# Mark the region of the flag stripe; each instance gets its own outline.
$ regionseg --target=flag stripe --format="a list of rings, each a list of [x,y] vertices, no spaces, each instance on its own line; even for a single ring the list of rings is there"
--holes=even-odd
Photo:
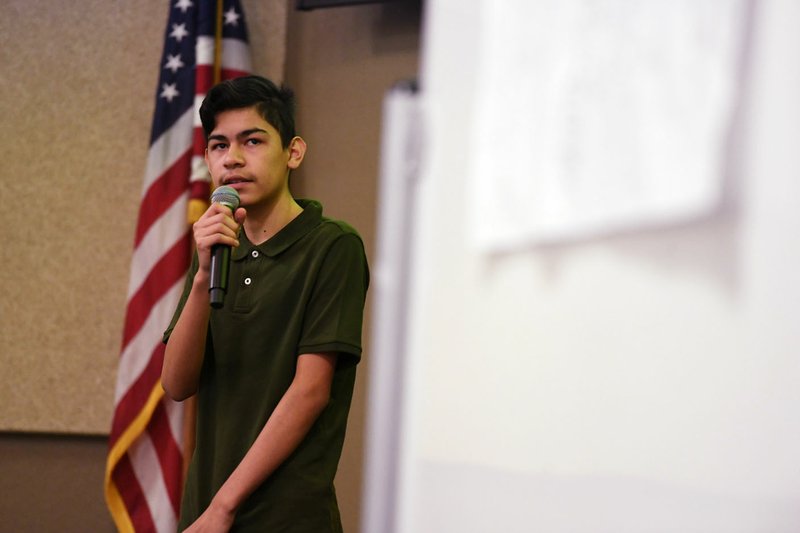
[[[172,507],[162,472],[157,468],[152,468],[151,465],[158,464],[156,448],[148,432],[144,432],[131,447],[128,453],[132,468],[152,517],[156,533],[173,533],[176,529],[177,517]]]
[[[198,167],[198,161],[194,158],[200,158],[204,166],[204,159],[206,140],[204,130],[199,126],[194,128],[193,133],[192,168]],[[194,178],[195,173],[193,169],[192,178]],[[207,176],[207,171],[203,173]]]
[[[150,275],[158,260],[180,240],[187,238],[188,232],[186,217],[186,208],[188,201],[188,191],[184,191],[183,197],[177,199],[168,209],[150,228],[134,252],[132,258],[132,267],[136,270],[132,271],[128,291],[128,300],[140,291],[142,285]]]
[[[158,383],[163,363],[164,347],[163,343],[159,343],[154,346],[151,357],[147,360],[147,364],[137,378],[125,392],[115,410],[110,439],[112,446],[120,438],[128,426],[118,421],[126,421],[134,419],[147,405],[151,397],[154,382]]]
[[[148,431],[153,441],[163,443],[159,448],[155,450],[163,474],[163,478],[172,508],[176,515],[179,514],[182,476],[182,453],[177,441],[181,434],[174,435],[168,419],[165,404],[169,400],[165,399],[157,407],[152,416]]]
[[[140,211],[135,239],[135,243],[137,247],[151,226],[184,194],[188,184],[189,170],[191,166],[191,152],[187,151],[158,179],[151,185],[145,194]]]
[[[136,293],[130,300],[127,307],[127,317],[123,334],[123,346],[127,345],[133,336],[138,333],[151,311],[154,302],[159,300],[176,282],[184,278],[188,267],[191,250],[191,244],[188,232],[185,238],[178,240],[172,248],[161,257]]]
[[[143,197],[153,182],[160,178],[166,170],[174,164],[192,145],[192,127],[194,123],[195,110],[190,107],[179,118],[173,128],[159,136],[151,147],[148,154],[147,165],[145,169],[142,192]]]
[[[133,385],[150,362],[152,355],[157,347],[161,345],[161,337],[163,333],[164,324],[168,322],[174,310],[174,303],[181,293],[183,286],[182,279],[174,285],[157,304],[154,304],[153,310],[140,331],[123,351],[119,363],[119,376],[115,393],[115,402],[120,402],[129,389]],[[148,354],[148,357],[142,357],[141,354]]]
[[[247,44],[239,39],[224,38],[222,41],[222,57],[221,68],[226,69],[237,70],[241,72],[249,73],[251,70],[250,58]],[[198,66],[214,66],[214,53],[215,41],[214,37],[210,37],[201,36],[198,40],[196,48],[196,63]],[[222,79],[229,79],[223,75]]]
[[[119,489],[119,494],[128,512],[130,522],[133,527],[134,531],[141,532],[155,531],[155,527],[151,513],[138,480],[135,475],[130,461],[127,456],[123,456],[118,462],[114,471],[113,477],[115,484]]]
[[[214,70],[212,66],[198,66],[196,74],[198,81],[197,86],[209,88],[213,86],[214,74]],[[223,67],[222,72],[222,79],[228,79],[244,75],[247,72],[237,68]],[[200,101],[202,101],[202,93],[201,96]]]
[[[167,416],[167,420],[170,427],[170,431],[175,438],[176,444],[180,444],[185,430],[184,425],[184,411],[182,403],[172,402],[164,402],[165,410]]]

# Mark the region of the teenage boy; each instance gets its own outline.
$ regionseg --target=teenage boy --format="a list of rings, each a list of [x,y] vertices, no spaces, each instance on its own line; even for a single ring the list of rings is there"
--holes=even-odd
[[[210,90],[199,111],[207,142],[205,158],[214,186],[228,185],[238,191],[241,203],[235,211],[214,202],[192,228],[197,251],[178,307],[164,338],[166,349],[161,379],[167,395],[178,402],[197,394],[196,444],[185,485],[179,529],[193,532],[208,531],[325,533],[342,531],[333,482],[341,452],[361,345],[362,316],[369,275],[363,244],[355,230],[345,223],[323,217],[319,202],[295,199],[289,189],[289,173],[300,166],[306,152],[306,142],[294,133],[294,94],[264,78],[251,76],[221,83]],[[208,292],[211,250],[214,245],[232,246],[228,291],[221,309],[210,309]]]

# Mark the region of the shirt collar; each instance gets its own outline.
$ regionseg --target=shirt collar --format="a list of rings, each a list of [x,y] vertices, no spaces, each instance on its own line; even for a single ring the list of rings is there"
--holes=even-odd
[[[240,245],[232,250],[232,259],[236,261],[241,260],[247,256],[254,250],[271,257],[277,256],[314,229],[320,222],[322,218],[322,207],[320,203],[314,200],[296,199],[297,203],[303,208],[302,212],[271,238],[259,245],[253,245],[242,228],[239,234]]]

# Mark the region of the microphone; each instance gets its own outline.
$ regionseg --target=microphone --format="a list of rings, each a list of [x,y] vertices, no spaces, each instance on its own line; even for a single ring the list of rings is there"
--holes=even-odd
[[[226,245],[218,245],[213,246],[211,252],[210,279],[209,291],[211,307],[217,309],[222,307],[224,299],[228,286],[231,247]],[[240,201],[238,192],[233,188],[229,186],[220,186],[214,190],[211,196],[211,202],[221,204],[229,208],[232,213],[238,208]]]

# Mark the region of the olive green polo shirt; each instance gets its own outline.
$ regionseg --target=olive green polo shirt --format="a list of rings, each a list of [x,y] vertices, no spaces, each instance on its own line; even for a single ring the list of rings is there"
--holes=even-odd
[[[339,532],[341,528],[333,481],[341,452],[355,377],[355,367],[361,356],[362,315],[369,276],[363,244],[357,232],[347,224],[323,217],[319,202],[298,200],[304,211],[268,241],[254,246],[241,230],[240,245],[232,251],[228,294],[221,309],[212,309],[198,395],[196,446],[190,467],[183,498],[180,528],[186,527],[199,516],[251,446],[292,381],[300,353],[339,352],[329,403],[296,451],[246,500],[237,514],[234,531]],[[173,319],[163,338],[167,340],[187,298],[197,266],[195,260]]]

